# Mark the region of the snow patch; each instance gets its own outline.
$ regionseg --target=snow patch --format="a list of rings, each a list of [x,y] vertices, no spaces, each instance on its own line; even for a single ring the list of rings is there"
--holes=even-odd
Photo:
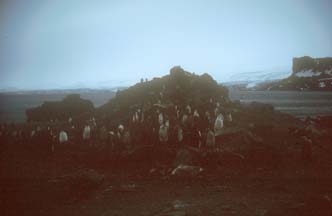
[[[310,69],[311,70],[304,70],[296,73],[295,76],[300,77],[309,77],[318,76],[322,74],[321,72],[314,72]]]
[[[328,75],[331,75],[332,77],[332,68],[328,69],[330,70],[325,70],[325,72],[324,73]]]
[[[325,81],[332,80],[332,77],[328,77],[330,78],[326,78],[318,79],[318,81]]]
[[[322,88],[326,87],[326,84],[324,82],[320,82],[319,85],[320,88]]]
[[[253,88],[257,86],[257,83],[253,82],[248,84],[247,84],[246,88]]]

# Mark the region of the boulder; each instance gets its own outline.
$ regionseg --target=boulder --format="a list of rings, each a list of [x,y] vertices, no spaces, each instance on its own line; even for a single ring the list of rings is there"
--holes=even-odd
[[[186,149],[181,149],[177,151],[176,157],[174,163],[174,164],[176,167],[182,164],[183,165],[190,165],[192,162],[192,156],[190,152]]]

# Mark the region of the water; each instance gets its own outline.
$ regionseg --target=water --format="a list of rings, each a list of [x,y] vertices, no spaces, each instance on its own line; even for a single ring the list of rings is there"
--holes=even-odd
[[[306,92],[284,91],[246,91],[230,90],[230,96],[232,100],[239,100],[242,102],[247,103],[255,101],[270,104],[274,106],[276,110],[288,113],[297,117],[313,116],[320,115],[332,115],[332,92]],[[0,94],[0,121],[1,123],[5,122],[10,123],[12,122],[21,123],[26,120],[25,111],[28,108],[39,106],[45,101],[61,101],[65,96],[65,94],[13,94],[15,95]],[[82,98],[91,100],[94,104],[97,107],[105,103],[115,95],[109,92],[97,91],[92,93],[85,93],[81,94]]]
[[[248,91],[230,90],[230,98],[233,100],[240,100],[241,102],[248,103],[255,101],[270,104],[274,106],[276,110],[284,112],[302,118],[307,116],[328,115],[332,115],[332,92],[317,92],[283,91]]]

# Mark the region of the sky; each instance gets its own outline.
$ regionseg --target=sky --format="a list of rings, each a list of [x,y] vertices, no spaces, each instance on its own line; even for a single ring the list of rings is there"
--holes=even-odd
[[[255,71],[290,71],[293,57],[305,56],[320,57],[332,56],[332,0],[199,0],[178,0],[152,1],[101,0],[0,0],[0,88],[41,89],[120,86],[133,84],[139,81],[141,77],[150,79],[168,74],[171,67],[179,65],[186,70],[199,74],[208,73],[220,82],[228,81],[238,73]]]

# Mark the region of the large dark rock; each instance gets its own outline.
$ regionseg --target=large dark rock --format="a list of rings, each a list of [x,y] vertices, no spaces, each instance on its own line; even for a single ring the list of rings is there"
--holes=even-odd
[[[191,165],[192,163],[192,154],[186,149],[181,149],[177,151],[176,157],[174,163],[175,167],[179,166],[180,165]]]
[[[65,97],[62,101],[54,102],[44,102],[41,106],[34,108],[28,109],[26,110],[27,120],[30,121],[49,121],[53,120],[62,121],[67,121],[70,117],[74,118],[76,117],[94,112],[94,107],[92,102],[88,100],[82,99],[79,94],[72,94]]]
[[[77,199],[82,198],[90,194],[95,190],[102,184],[104,180],[104,176],[94,170],[90,169],[83,169],[70,174],[52,179],[48,181],[50,189],[56,198],[61,198],[65,197],[67,199]]]

